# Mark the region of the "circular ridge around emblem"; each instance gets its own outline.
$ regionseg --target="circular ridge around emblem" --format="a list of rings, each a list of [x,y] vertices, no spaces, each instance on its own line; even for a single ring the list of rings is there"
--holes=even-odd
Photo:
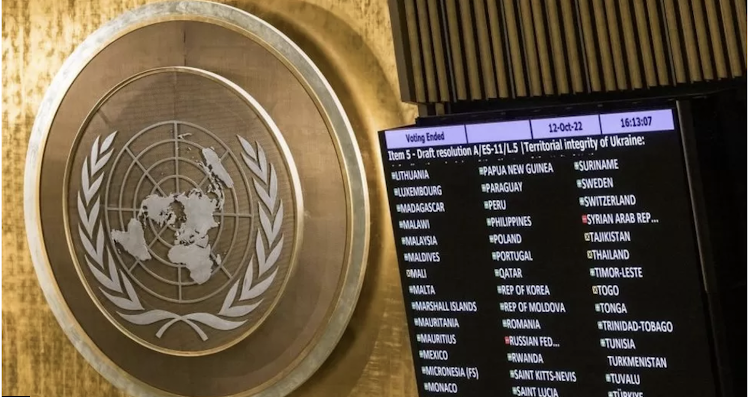
[[[25,172],[24,207],[28,240],[37,276],[47,300],[63,330],[86,360],[109,381],[133,396],[280,396],[291,392],[312,375],[333,350],[352,315],[363,280],[369,240],[369,207],[363,167],[353,131],[334,92],[310,59],[284,35],[260,19],[230,6],[199,1],[177,1],[144,5],[109,22],[86,39],[66,61],[43,98],[31,135]],[[190,82],[175,85],[170,79],[217,75],[227,92],[246,93],[258,104],[237,112],[225,106],[206,104],[203,87],[182,93],[174,108],[184,101],[206,105],[201,117],[168,115],[169,87],[190,87]],[[268,299],[257,289],[283,264],[289,268],[283,283],[276,277],[267,285]],[[163,87],[156,96],[135,86],[150,79],[148,86]],[[276,203],[271,196],[271,164],[276,172]],[[240,134],[232,125],[257,126]],[[219,161],[225,150],[235,155],[229,162]],[[267,130],[275,124],[279,140]],[[143,264],[131,269],[129,264],[142,259]],[[177,310],[195,304],[200,310]],[[263,246],[265,258],[259,259],[258,247]],[[294,190],[295,169],[300,189]],[[276,250],[282,233],[285,244]]]
[[[145,71],[118,84],[99,101],[86,118],[76,138],[77,152],[68,157],[65,186],[81,186],[80,192],[69,188],[70,195],[63,202],[69,242],[78,274],[92,299],[116,327],[139,343],[162,353],[189,356],[211,354],[233,346],[260,326],[278,301],[295,263],[296,249],[302,239],[302,198],[299,194],[300,184],[293,158],[278,128],[256,100],[236,84],[214,73],[189,67],[165,67]],[[112,129],[120,131],[133,125],[133,116],[118,123],[105,117],[107,105],[126,113],[132,101],[148,101],[149,114],[136,121],[139,126],[149,124],[123,142],[122,134],[87,134],[98,116]],[[190,231],[187,204],[214,201],[215,235],[206,229],[207,246],[199,247],[196,241],[178,241]],[[188,263],[173,261],[174,251],[210,252],[207,263],[211,272],[208,280],[196,280]],[[127,222],[142,230],[147,223],[151,228],[141,232],[138,238],[151,240],[143,250],[143,256],[159,261],[154,272],[119,239],[131,237]],[[180,311],[183,303],[213,303],[216,314],[208,311],[180,313],[145,307],[159,307],[159,299]],[[186,117],[195,120],[199,114],[211,113],[211,123],[223,131],[213,132],[174,114],[179,106],[187,109]],[[191,290],[199,289],[223,272],[227,279],[203,296],[187,296]],[[228,249],[221,251],[220,239],[225,220],[233,224],[233,236]],[[209,155],[225,161],[212,165],[224,169],[226,181],[209,168]],[[137,327],[147,321],[159,322],[168,320],[153,336],[153,329]],[[251,232],[244,241],[236,241],[240,223],[246,223]],[[143,208],[144,203],[165,204],[166,215]],[[96,252],[96,234],[100,228],[105,241],[100,252]],[[128,192],[136,178],[128,178],[137,167],[142,171],[134,191]],[[135,288],[124,288],[131,281],[151,295],[140,298]],[[139,194],[141,185],[149,179],[153,185],[148,194]],[[119,262],[124,268],[118,272],[104,266],[109,261]],[[135,271],[139,268],[157,281],[141,280]],[[236,243],[246,246],[241,256],[231,255]],[[159,276],[158,270],[169,275],[176,271],[176,282]],[[120,163],[127,163],[127,171],[119,176],[116,172]],[[268,136],[246,135],[264,127]],[[161,237],[165,232],[175,236],[172,245]],[[70,222],[70,210],[76,212],[81,222]],[[122,198],[129,192],[132,206],[123,205]],[[274,262],[260,260],[279,250]],[[161,170],[168,174],[157,182],[153,175]],[[180,179],[189,182],[188,190],[180,191]],[[233,338],[222,337],[221,331],[236,331]],[[185,324],[182,335],[170,328]],[[190,92],[201,92],[199,101],[189,96]],[[182,216],[175,215],[174,206],[182,208]],[[181,163],[193,165],[187,174]],[[258,117],[240,116],[243,110]],[[215,152],[212,144],[218,144],[221,156]],[[197,337],[204,340],[200,344],[190,343]],[[225,189],[229,191],[230,203],[226,203]],[[161,289],[172,295],[166,296],[155,291]],[[214,190],[205,194],[204,186]],[[80,145],[93,139],[92,145]],[[159,120],[152,124],[144,120]]]

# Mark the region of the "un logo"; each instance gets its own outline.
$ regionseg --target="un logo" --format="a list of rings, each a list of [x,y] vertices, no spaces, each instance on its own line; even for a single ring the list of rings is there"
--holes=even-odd
[[[158,69],[133,77],[107,95],[92,112],[82,130],[82,140],[94,140],[90,145],[81,145],[74,162],[81,178],[73,181],[76,204],[71,218],[77,226],[79,274],[103,311],[125,333],[146,346],[162,352],[179,355],[204,355],[228,348],[256,328],[272,308],[294,264],[294,241],[300,237],[295,225],[301,220],[294,210],[301,204],[295,193],[296,170],[276,126],[254,99],[220,76],[200,70],[179,67]],[[119,100],[146,92],[149,96],[146,116],[139,111],[124,120],[108,122],[119,126],[119,130],[102,134],[97,119],[107,119],[108,109],[121,109]],[[167,119],[143,126],[138,119],[151,121],[160,114]],[[190,119],[210,124],[210,129]],[[189,94],[200,91],[200,97],[194,98]]]
[[[129,395],[141,397],[210,396],[220,397],[285,396],[302,385],[327,360],[349,325],[363,283],[371,238],[370,223],[386,219],[371,215],[365,167],[357,139],[343,107],[324,75],[294,42],[266,22],[242,10],[211,2],[183,0],[148,4],[129,11],[102,26],[78,46],[51,83],[39,109],[29,141],[24,190],[24,210],[29,247],[39,283],[55,317],[77,351],[103,377]]]

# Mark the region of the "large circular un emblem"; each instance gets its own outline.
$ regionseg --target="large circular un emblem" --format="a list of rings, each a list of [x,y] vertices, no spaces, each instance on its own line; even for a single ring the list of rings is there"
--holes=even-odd
[[[26,230],[37,275],[53,313],[79,352],[108,380],[133,396],[282,396],[296,389],[318,369],[336,346],[353,312],[363,280],[369,238],[367,189],[359,150],[344,111],[326,80],[299,48],[267,23],[232,7],[198,0],[148,4],[109,22],[82,43],[55,78],[41,105],[28,148],[25,191]]]
[[[116,325],[139,343],[162,352],[179,355],[209,354],[231,346],[257,327],[275,303],[294,264],[295,242],[301,241],[299,181],[289,150],[273,120],[248,93],[216,74],[192,68],[172,67],[146,71],[119,84],[97,104],[79,133],[80,144],[70,158],[71,184],[81,188],[69,190],[69,202],[75,202],[68,220],[77,254],[79,273],[99,306]]]

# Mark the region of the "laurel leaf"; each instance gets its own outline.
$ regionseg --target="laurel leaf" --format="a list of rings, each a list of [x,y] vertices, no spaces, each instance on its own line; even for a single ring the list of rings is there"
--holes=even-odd
[[[265,183],[269,183],[268,182],[267,170],[268,164],[264,151],[260,145],[256,143],[258,149],[259,161],[258,159],[259,166],[262,172],[260,176],[261,180]]]
[[[220,315],[228,315],[224,313],[226,313],[229,311],[232,304],[236,296],[238,287],[239,287],[239,282],[236,282],[230,289],[226,296],[221,309],[219,312]]]
[[[100,208],[100,199],[99,201],[98,197],[95,203],[90,212],[90,218],[86,219],[91,223],[85,226],[87,226],[87,230],[90,236],[93,236],[93,233],[96,227],[96,221],[97,221]]]
[[[265,261],[266,261],[265,249],[262,238],[260,234],[258,234],[256,240],[256,255],[258,256],[259,272],[259,276],[262,276],[264,272]]]
[[[141,325],[148,325],[160,321],[167,319],[175,319],[179,320],[180,316],[173,313],[162,310],[151,310],[147,312],[133,315],[118,313],[121,317],[134,324]]]
[[[183,316],[184,319],[191,320],[202,323],[216,329],[223,330],[229,330],[234,329],[240,326],[246,322],[246,320],[240,321],[231,321],[222,319],[214,315],[207,313],[191,313]]]
[[[275,207],[276,201],[278,194],[278,182],[276,173],[275,168],[271,165],[271,172],[270,185],[269,190],[270,188],[269,194],[272,200],[269,206],[269,211],[273,212]]]
[[[254,257],[251,257],[246,272],[244,276],[242,287],[243,295],[245,290],[246,290],[252,285],[254,268],[253,270],[253,267]]]
[[[100,136],[97,136],[91,148],[91,154],[90,156],[92,167],[98,162],[97,158],[99,145],[99,140]],[[92,170],[92,173],[96,173],[96,170]]]
[[[259,271],[261,276],[262,275],[275,264],[278,259],[280,255],[283,244],[283,234],[277,244],[268,256]]]
[[[90,202],[93,197],[98,191],[103,179],[103,175],[102,175],[94,181],[94,183],[86,190],[84,190],[84,194],[86,198],[86,204],[90,203]]]
[[[270,242],[274,241],[281,228],[283,216],[283,203],[280,202],[274,222],[272,231],[272,235],[273,236],[269,237],[269,242]]]
[[[248,314],[258,307],[263,300],[253,304],[247,305],[236,306],[229,308],[225,311],[218,313],[221,315],[229,317],[240,317],[244,316]]]
[[[263,174],[262,169],[258,168],[257,164],[246,155],[243,153],[242,155],[243,159],[246,164],[253,172],[255,175],[260,176]]]
[[[259,169],[257,164],[246,155],[243,153],[242,155],[243,159],[248,167],[252,170],[254,174],[260,177],[263,173],[263,172],[260,168]]]
[[[257,180],[254,180],[254,185],[256,189],[256,192],[262,201],[266,206],[268,208],[270,208],[273,203],[272,199],[262,186],[261,186]]]
[[[267,241],[272,242],[273,240],[272,236],[273,234],[273,226],[270,221],[269,217],[263,207],[259,205],[259,212],[260,216],[261,226],[267,238]]]
[[[238,135],[237,136],[237,137],[241,144],[246,154],[252,158],[252,159],[257,161],[257,156],[254,149],[253,148],[246,140]]]
[[[117,291],[117,292],[122,293],[122,290],[120,286],[120,282],[117,269],[110,250],[108,248],[106,251],[107,255],[107,259],[108,267],[109,277],[112,281],[114,283],[114,287],[110,289]]]
[[[144,310],[132,285],[129,279],[120,271],[121,277],[126,290],[126,292],[130,300],[137,306],[139,310]]]
[[[116,134],[118,133],[118,131],[114,131],[114,132],[107,136],[103,142],[100,149],[100,153],[106,152],[108,150],[114,139]]]
[[[130,300],[120,297],[115,296],[108,293],[101,288],[100,290],[110,301],[121,309],[135,311],[140,310],[144,310],[144,309],[139,302],[134,302]]]
[[[79,216],[84,218],[88,220],[87,212],[81,198],[80,192],[78,192],[77,195],[77,204],[79,215]]]
[[[86,200],[85,204],[86,206],[89,202],[89,198],[86,194],[90,189],[88,169],[88,158],[85,158],[82,166],[81,177],[82,189],[83,189]]]
[[[90,215],[88,216],[79,192],[77,195],[77,204],[80,217],[85,229],[90,237],[93,233],[93,231],[95,226],[94,222],[98,217],[98,210],[99,201],[97,200],[96,204],[92,210]]]
[[[98,162],[94,163],[92,159],[92,164],[93,168],[92,173],[94,174],[97,172],[106,165],[113,152],[110,152],[106,154],[101,158],[100,158]]]
[[[79,235],[82,241],[82,243],[87,254],[93,258],[97,264],[101,264],[103,262],[100,253],[96,251],[96,250],[87,237],[79,225]]]
[[[278,268],[272,272],[272,274],[262,281],[257,284],[251,289],[243,292],[240,297],[240,301],[256,298],[264,293],[269,287],[273,281],[278,271]]]
[[[97,232],[96,249],[97,255],[97,259],[99,263],[103,263],[104,247],[104,243],[103,228],[100,227]]]
[[[85,260],[88,265],[90,270],[97,280],[103,285],[111,290],[115,290],[119,292],[119,285],[117,285],[105,275],[98,269],[92,265],[88,258],[85,258]]]

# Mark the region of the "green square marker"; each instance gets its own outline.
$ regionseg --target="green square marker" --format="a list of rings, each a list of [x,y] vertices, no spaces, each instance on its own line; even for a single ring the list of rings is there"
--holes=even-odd
[[[600,339],[600,343],[601,347],[606,347],[606,343],[605,339]]]
[[[510,377],[514,379],[514,372],[515,371],[511,370],[509,372]]]
[[[580,196],[579,201],[580,206],[584,206],[585,202],[583,197],[581,197]]]
[[[574,162],[574,168],[575,170],[579,170],[579,164],[578,162]]]
[[[590,276],[594,277],[596,273],[595,270],[595,268],[590,268]]]
[[[601,309],[600,304],[596,303],[598,304],[595,304],[595,310],[596,312],[600,312]]]
[[[510,353],[507,354],[507,359],[509,362],[512,361],[512,354]]]
[[[598,321],[597,324],[597,326],[599,330],[603,329],[603,325],[601,321]]]
[[[606,374],[605,376],[606,382],[610,382],[611,381],[611,377],[610,374]]]
[[[578,188],[582,188],[582,182],[579,178],[576,182],[576,184]]]

